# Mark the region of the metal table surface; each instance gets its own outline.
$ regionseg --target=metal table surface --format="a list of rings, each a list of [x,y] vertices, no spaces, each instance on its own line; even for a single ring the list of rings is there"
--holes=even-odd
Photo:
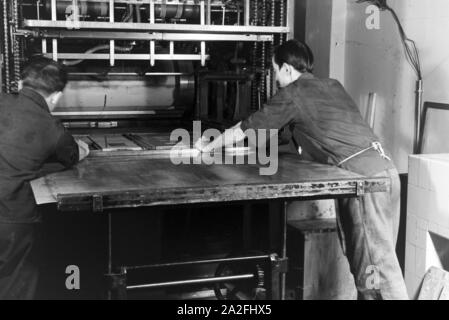
[[[145,155],[135,156],[125,155],[110,157],[97,157],[89,158],[71,169],[51,174],[32,182],[32,187],[38,204],[49,203],[57,203],[60,211],[100,211],[116,208],[227,202],[276,199],[327,198],[359,196],[364,193],[388,191],[389,180],[385,178],[369,178],[331,166],[301,161],[293,155],[280,155],[277,174],[265,176],[259,174],[260,165],[225,165],[174,165],[170,159]]]

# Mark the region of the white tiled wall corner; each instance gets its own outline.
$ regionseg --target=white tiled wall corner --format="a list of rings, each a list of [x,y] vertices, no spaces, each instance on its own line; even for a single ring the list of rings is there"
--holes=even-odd
[[[429,233],[428,233],[427,237],[426,258],[426,271],[428,270],[432,267],[443,269],[443,265],[442,264],[441,259],[433,242]]]
[[[405,262],[405,271],[414,275],[416,275],[416,264],[415,266],[416,260],[416,246],[410,243],[408,241],[406,245]]]
[[[418,276],[422,274],[423,275],[425,274],[427,270],[426,265],[426,249],[424,248],[416,247],[415,262],[415,274]]]
[[[441,192],[441,190],[449,190],[449,179],[445,179],[441,177],[449,177],[449,163],[444,163],[439,161],[437,162],[431,162],[430,165],[430,177],[428,182],[429,184],[429,189],[432,190],[436,191]]]
[[[417,227],[425,230],[428,230],[429,226],[429,220],[418,217],[417,218]]]
[[[429,160],[421,159],[419,167],[418,178],[418,186],[424,189],[429,190],[430,190],[430,187],[431,165],[429,162]]]
[[[431,192],[418,186],[408,185],[407,206],[407,212],[411,213],[415,215],[424,219],[428,220],[429,208],[431,205],[430,201],[431,201],[432,196]]]
[[[420,163],[419,158],[415,157],[416,156],[411,156],[409,160],[409,170],[408,183],[412,185],[417,186],[419,185],[419,167]]]
[[[427,237],[428,232],[427,229],[423,229],[419,227],[418,227],[416,231],[416,247],[424,250],[426,249]]]
[[[406,241],[410,243],[411,244],[416,245],[417,229],[417,217],[414,215],[410,213],[408,213],[406,225]]]
[[[435,266],[442,268],[441,262],[438,253],[435,249],[429,233],[430,232],[434,233],[443,237],[449,240],[449,155],[435,156],[421,155],[423,156],[411,156],[409,164],[409,183],[408,188],[406,240],[405,278],[408,291],[412,298],[416,298],[425,274],[430,267]]]
[[[407,204],[407,210],[408,214],[412,214],[416,216],[417,216],[418,212],[419,196],[421,192],[421,190],[418,186],[412,185],[408,185]]]

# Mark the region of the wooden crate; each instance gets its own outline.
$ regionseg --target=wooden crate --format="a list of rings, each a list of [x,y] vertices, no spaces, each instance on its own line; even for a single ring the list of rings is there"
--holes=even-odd
[[[352,274],[350,272],[348,262],[342,251],[339,241],[336,229],[336,223],[335,219],[324,219],[321,220],[290,221],[288,228],[288,239],[287,254],[289,258],[289,271],[287,277],[287,298],[294,300],[350,300],[358,298]]]

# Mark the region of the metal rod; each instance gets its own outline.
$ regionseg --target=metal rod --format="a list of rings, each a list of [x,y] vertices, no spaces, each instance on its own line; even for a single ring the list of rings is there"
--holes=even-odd
[[[58,41],[57,39],[53,39],[52,42],[52,57],[54,61],[58,61]]]
[[[224,277],[217,277],[202,279],[197,279],[177,281],[150,284],[130,286],[126,286],[127,290],[150,289],[154,288],[158,288],[178,286],[186,285],[207,284],[211,284],[223,282],[231,282],[237,281],[254,279],[256,275],[252,274],[245,274],[241,275]]]
[[[212,13],[211,4],[211,0],[207,0],[207,25],[211,25],[211,11]]]
[[[203,41],[201,43],[201,65],[204,67],[206,64],[207,57],[208,57],[206,53],[206,43],[207,42]]]
[[[365,117],[366,122],[367,122],[372,129],[374,129],[375,123],[376,106],[377,94],[372,92],[369,93],[367,109]]]
[[[202,0],[200,2],[200,23],[201,25],[205,25],[205,2],[206,1]],[[206,45],[205,41],[202,41],[201,44],[201,65],[204,67],[206,64]]]
[[[57,39],[53,39],[52,42],[52,57],[54,61],[58,61],[58,44]],[[57,20],[57,13],[56,0],[51,0],[51,18],[53,22],[56,22]]]
[[[115,64],[115,40],[110,40],[110,66],[114,66]],[[110,22],[113,23],[115,22],[114,2],[114,1],[115,0],[109,0],[109,10]]]
[[[165,77],[170,76],[190,76],[194,75],[192,73],[170,72],[165,73],[163,72],[148,72],[144,74],[125,72],[126,73],[111,72],[106,74],[106,76],[161,76]],[[69,76],[105,76],[105,74],[101,73],[88,72],[84,73],[78,72],[72,72],[74,73],[69,73]]]
[[[188,60],[196,61],[200,61],[204,58],[209,59],[209,55],[204,56],[196,54],[177,54],[173,55],[167,54],[150,54],[116,54],[115,56],[116,60],[150,60],[150,59],[167,61],[167,60],[190,61]],[[63,53],[58,55],[59,58],[65,60],[77,60],[81,59],[86,60],[110,60],[110,53],[90,54],[68,53]],[[46,57],[51,57],[53,54],[47,54]]]
[[[45,38],[74,39],[103,39],[126,40],[147,40],[170,41],[221,41],[246,41],[269,42],[273,40],[273,35],[233,34],[215,34],[193,33],[162,33],[158,32],[154,33],[138,32],[119,32],[97,31],[59,31],[31,32],[24,30],[19,30],[20,33],[25,34],[32,37]]]
[[[200,25],[205,25],[205,14],[206,16],[205,7],[205,2],[206,1],[202,0],[200,2]]]
[[[40,20],[40,10],[41,0],[37,0],[36,5],[37,15],[37,19]]]
[[[223,4],[222,9],[222,25],[225,25],[226,9],[226,8]]]
[[[111,275],[112,273],[112,214],[110,213],[109,212],[107,216],[108,218],[108,274]],[[107,295],[108,293],[108,299],[111,300],[112,298],[112,294],[111,290],[108,290]]]
[[[153,67],[155,64],[155,41],[153,40],[151,41],[150,42],[150,65]],[[150,23],[153,24],[155,23],[155,9],[154,0],[150,0]]]
[[[148,110],[150,111],[90,111],[68,112],[52,112],[52,115],[57,116],[113,116],[134,115],[155,115],[158,113],[157,112],[153,110]]]
[[[147,4],[151,1],[149,0],[115,0],[116,5],[117,4],[126,5],[140,5]],[[195,6],[199,4],[194,1],[196,0],[182,0],[178,1],[168,0],[166,5],[171,5],[175,6],[180,5],[186,5]],[[110,1],[108,0],[79,0],[84,2],[99,3],[107,3]],[[73,0],[57,0],[57,2],[70,2]],[[164,1],[162,0],[152,0],[156,2],[154,3],[160,4]],[[221,6],[221,3],[215,2],[217,3],[212,3],[212,6]],[[28,3],[24,3],[24,6],[35,6],[32,4]]]
[[[250,0],[243,0],[245,1],[244,5],[245,4],[244,12],[245,20],[244,24],[245,26],[249,26],[250,24],[251,5],[251,4]]]
[[[267,255],[261,256],[253,256],[245,257],[227,258],[219,259],[201,260],[195,261],[179,262],[171,263],[159,264],[144,266],[126,267],[127,270],[150,269],[163,268],[174,267],[191,266],[195,265],[212,264],[228,263],[239,262],[258,261],[269,260],[271,256]]]
[[[282,211],[283,209],[282,216],[282,251],[281,256],[282,254],[282,259],[287,259],[287,232],[288,210],[288,202],[284,200]],[[286,273],[282,273],[281,276],[281,300],[285,300],[286,296]]]
[[[422,131],[421,133],[422,125],[422,121],[423,113],[422,115],[423,95],[423,81],[424,80],[420,79],[416,82],[416,108],[415,112],[416,116],[415,125],[415,134],[414,149],[414,153],[417,154],[421,152],[420,147],[422,136]]]
[[[43,54],[47,54],[48,51],[47,46],[47,41],[46,39],[42,39],[42,52]]]
[[[175,52],[174,54],[174,42],[172,41],[171,40],[169,45],[170,47],[170,55],[173,56],[174,56]]]
[[[79,24],[80,29],[103,30],[124,30],[147,31],[155,32],[159,31],[172,32],[208,32],[213,33],[258,34],[271,34],[288,33],[290,29],[287,27],[266,27],[257,25],[258,14],[255,12],[255,18],[252,26],[216,25],[212,25],[188,24],[188,31],[185,24],[147,23],[132,23],[114,22],[116,23],[104,22],[82,21]],[[30,28],[67,29],[66,21],[33,20],[24,20],[24,26]]]
[[[57,13],[56,0],[51,0],[51,19],[52,21],[56,21],[57,19]]]
[[[295,20],[295,1],[289,0],[287,0],[286,9],[285,8],[286,14],[285,20],[286,19],[285,25],[289,30],[286,35],[287,36],[287,40],[293,39],[294,37],[294,32],[293,32]]]

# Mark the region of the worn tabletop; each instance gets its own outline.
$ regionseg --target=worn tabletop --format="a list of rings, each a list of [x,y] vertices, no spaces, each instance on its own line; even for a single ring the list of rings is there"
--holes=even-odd
[[[112,208],[187,204],[275,199],[334,198],[341,196],[355,196],[370,192],[383,192],[389,189],[389,180],[385,178],[367,178],[335,167],[300,161],[295,155],[282,155],[279,159],[277,174],[264,176],[259,173],[260,165],[238,165],[234,164],[208,165],[175,165],[168,158],[161,159],[143,155],[137,156],[124,155],[112,157],[95,157],[87,159],[71,169],[51,174],[31,182],[37,204],[56,203],[61,211],[101,211]]]

